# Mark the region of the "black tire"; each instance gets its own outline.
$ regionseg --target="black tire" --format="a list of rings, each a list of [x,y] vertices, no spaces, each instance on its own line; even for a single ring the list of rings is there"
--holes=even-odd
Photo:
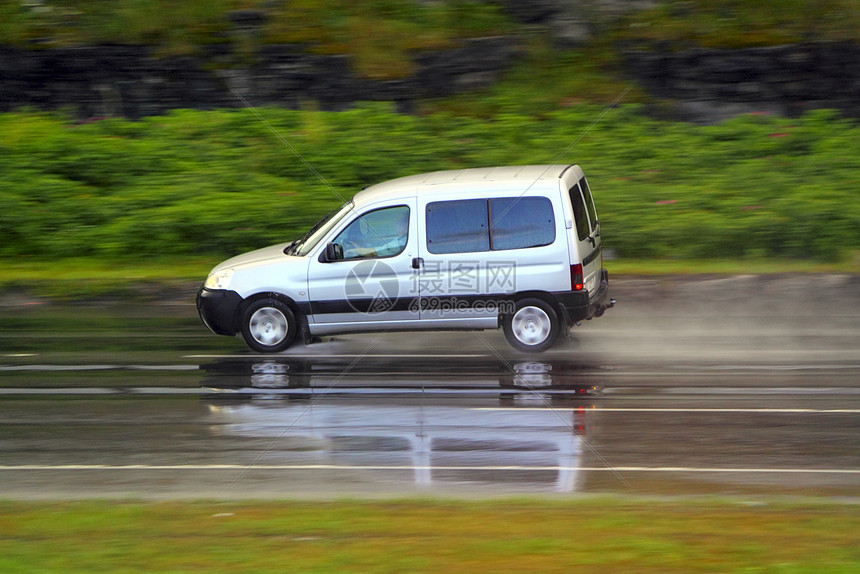
[[[242,315],[241,324],[241,332],[246,343],[251,349],[263,353],[276,353],[286,349],[294,342],[298,329],[298,322],[294,313],[286,304],[276,299],[260,299],[247,306]]]
[[[503,330],[508,341],[515,349],[525,352],[543,352],[552,346],[558,338],[561,326],[558,314],[552,305],[541,299],[535,298],[526,298],[516,302],[515,312],[511,315],[506,315],[503,320]]]

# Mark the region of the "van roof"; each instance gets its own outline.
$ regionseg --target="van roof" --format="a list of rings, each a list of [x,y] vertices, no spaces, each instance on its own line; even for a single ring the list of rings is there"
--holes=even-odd
[[[514,184],[523,184],[523,190],[533,188],[534,184],[558,181],[569,168],[580,171],[578,166],[567,164],[562,165],[539,165],[478,168],[432,172],[403,177],[383,182],[369,187],[356,194],[353,200],[357,203],[369,203],[379,200],[406,195],[417,195],[432,190],[434,186],[443,186],[447,184],[503,183]]]

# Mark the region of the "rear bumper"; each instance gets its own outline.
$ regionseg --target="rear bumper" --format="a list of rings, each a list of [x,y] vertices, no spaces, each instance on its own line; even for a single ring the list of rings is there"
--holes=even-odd
[[[588,293],[583,291],[563,292],[554,294],[565,314],[566,324],[570,326],[580,321],[602,316],[605,310],[614,306],[615,301],[609,298],[609,279],[607,270],[602,269],[597,290],[589,297]]]
[[[224,290],[213,290],[202,287],[197,294],[196,302],[199,315],[204,324],[215,334],[231,336],[237,334],[237,316],[239,307],[242,301],[242,297],[234,291]]]

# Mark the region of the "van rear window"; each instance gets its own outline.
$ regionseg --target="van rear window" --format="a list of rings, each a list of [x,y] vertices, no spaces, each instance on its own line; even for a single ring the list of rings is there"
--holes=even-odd
[[[430,202],[426,208],[426,222],[427,248],[430,253],[439,254],[477,252],[492,250],[506,250],[544,246],[554,242],[556,233],[553,207],[549,199],[544,197],[526,197],[522,198],[503,198]]]
[[[591,224],[592,229],[596,229],[598,222],[594,201],[586,180],[584,177],[578,182],[583,193]]]
[[[569,190],[570,199],[573,207],[575,224],[578,238],[581,241],[586,239],[590,234],[590,230],[584,201],[578,185],[574,184]]]

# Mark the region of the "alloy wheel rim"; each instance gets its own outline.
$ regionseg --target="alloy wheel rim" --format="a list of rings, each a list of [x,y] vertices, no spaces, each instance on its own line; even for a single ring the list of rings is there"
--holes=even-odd
[[[273,346],[283,341],[287,334],[288,324],[286,317],[280,310],[272,307],[264,307],[254,312],[249,321],[249,331],[254,340],[263,345],[268,346]]]
[[[551,322],[550,318],[546,312],[538,307],[530,306],[526,306],[516,312],[512,320],[512,331],[517,340],[526,345],[536,345],[545,341],[549,336],[551,329]]]

